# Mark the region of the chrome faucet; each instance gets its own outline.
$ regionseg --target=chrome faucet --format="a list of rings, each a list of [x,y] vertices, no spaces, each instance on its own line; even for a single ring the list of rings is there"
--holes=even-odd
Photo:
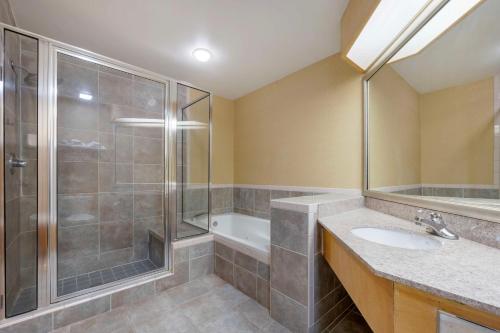
[[[430,212],[428,218],[422,217],[425,213],[423,210],[419,209],[415,218],[415,223],[418,225],[422,225],[426,226],[426,231],[432,234],[448,239],[453,240],[457,240],[459,237],[447,229],[442,217],[439,213],[434,212]]]

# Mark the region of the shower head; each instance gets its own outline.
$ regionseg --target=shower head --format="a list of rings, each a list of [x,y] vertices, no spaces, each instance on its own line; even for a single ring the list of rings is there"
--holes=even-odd
[[[35,73],[29,73],[25,76],[24,80],[25,84],[29,86],[36,86],[38,82],[38,75]]]
[[[17,77],[21,74],[16,70],[20,70],[21,72],[25,72],[26,74],[23,79],[24,83],[29,86],[36,86],[38,82],[38,77],[37,73],[32,73],[25,68],[19,65],[16,65],[11,59],[10,63],[11,67]]]
[[[26,73],[26,75],[23,80],[26,85],[32,87],[37,86],[38,82],[38,74],[29,72],[27,69],[21,66],[17,65],[11,60],[10,63],[11,67],[17,77],[19,74],[17,71],[18,68],[21,71]],[[57,79],[57,84],[61,84],[63,81],[62,77]]]

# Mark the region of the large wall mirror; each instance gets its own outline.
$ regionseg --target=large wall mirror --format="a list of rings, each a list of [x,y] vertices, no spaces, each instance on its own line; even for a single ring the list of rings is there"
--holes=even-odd
[[[366,82],[367,141],[366,184],[367,195],[394,199],[401,202],[432,203],[428,208],[445,207],[452,212],[479,212],[481,217],[489,216],[498,218],[500,209],[500,22],[500,0],[483,0],[443,33],[426,45],[421,45],[422,35],[428,33],[439,14],[435,15],[381,67]]]

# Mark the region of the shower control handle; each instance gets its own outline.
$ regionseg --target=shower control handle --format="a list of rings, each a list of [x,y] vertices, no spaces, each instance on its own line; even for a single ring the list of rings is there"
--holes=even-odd
[[[17,160],[11,160],[10,163],[12,167],[22,168],[27,166],[27,162],[23,160],[15,159]]]
[[[13,168],[23,168],[27,166],[27,161],[19,159],[17,159],[15,154],[11,154],[8,161],[9,168],[11,169],[11,173],[13,173]]]

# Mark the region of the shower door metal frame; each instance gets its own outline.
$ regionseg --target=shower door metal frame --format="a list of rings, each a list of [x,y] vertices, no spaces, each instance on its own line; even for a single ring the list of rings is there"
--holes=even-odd
[[[176,133],[177,87],[178,83],[197,89],[207,91],[187,82],[177,80],[107,57],[28,31],[2,23],[0,23],[0,57],[1,67],[0,79],[3,84],[3,41],[5,29],[34,38],[38,40],[38,174],[38,223],[37,227],[38,237],[37,279],[38,299],[37,309],[23,315],[7,319],[17,321],[22,318],[47,309],[58,304],[72,304],[90,298],[94,298],[114,291],[172,275],[173,263],[173,254],[172,235],[175,235],[176,225],[177,186],[176,181]],[[163,269],[104,285],[96,289],[86,289],[81,295],[74,293],[66,297],[57,297],[57,263],[56,258],[57,234],[57,176],[56,172],[57,124],[56,104],[57,88],[56,58],[57,51],[124,71],[165,84],[165,103],[164,107],[165,127],[164,138],[165,182],[164,191],[165,265]],[[0,86],[0,152],[2,156],[0,184],[0,295],[5,296],[4,207],[4,172],[3,105],[4,90]],[[212,149],[212,96],[210,92],[210,111],[209,214],[211,209]],[[5,298],[0,309],[0,321],[5,318]]]
[[[126,282],[140,281],[146,278],[165,275],[171,273],[171,245],[167,215],[168,209],[169,179],[168,168],[169,160],[168,151],[169,123],[168,119],[169,111],[170,86],[173,80],[118,61],[70,46],[57,43],[49,43],[49,86],[51,91],[49,95],[49,138],[49,168],[50,172],[49,181],[49,227],[50,287],[51,303],[57,302],[121,285]],[[135,277],[126,278],[61,296],[57,296],[57,177],[57,70],[57,60],[58,54],[64,54],[97,64],[155,81],[164,85],[164,164],[164,189],[163,193],[164,229],[165,246],[164,267],[149,273],[141,274]]]
[[[46,106],[44,102],[47,96],[46,75],[47,64],[44,62],[46,53],[47,42],[38,36],[24,30],[4,24],[0,22],[0,82],[2,83],[0,87],[0,152],[1,156],[0,171],[0,278],[0,320],[6,319],[6,304],[5,293],[6,289],[5,270],[5,206],[4,185],[5,181],[4,166],[5,161],[4,150],[4,72],[4,60],[5,52],[4,48],[5,34],[6,30],[38,40],[37,41],[38,49],[37,70],[38,68],[37,99],[37,216],[37,276],[36,280],[37,290],[37,309],[48,305],[47,273],[48,262],[47,249],[47,216],[43,198],[47,198],[45,192],[47,189],[47,178],[38,176],[42,174],[45,167],[44,163],[46,160],[46,146],[43,142],[43,136],[47,131],[44,120],[46,113]]]
[[[5,246],[5,214],[4,180],[4,138],[4,71],[4,28],[0,26],[0,80],[1,84],[0,91],[0,154],[1,158],[0,169],[0,243],[0,293],[1,301],[0,320],[5,319],[5,308],[6,310],[5,301],[6,303],[5,297]]]
[[[213,170],[212,163],[213,142],[212,133],[212,110],[213,96],[212,92],[203,89],[184,82],[175,81],[175,86],[173,99],[174,101],[171,106],[171,124],[177,124],[177,114],[178,108],[184,109],[197,103],[209,97],[209,148],[208,157],[209,161],[208,166],[208,181],[207,185],[208,189],[208,223],[207,232],[179,238],[177,238],[177,191],[182,191],[182,185],[178,188],[176,183],[177,179],[177,155],[176,151],[177,147],[177,129],[175,125],[171,130],[173,135],[170,140],[170,149],[173,153],[171,156],[171,161],[173,166],[171,169],[171,176],[173,187],[171,194],[170,211],[171,227],[172,240],[176,241],[177,240],[187,239],[200,236],[210,233],[212,208],[212,174]],[[177,96],[177,85],[182,85],[186,87],[200,91],[207,94],[207,95],[193,102],[186,106],[182,106],[178,105]]]

